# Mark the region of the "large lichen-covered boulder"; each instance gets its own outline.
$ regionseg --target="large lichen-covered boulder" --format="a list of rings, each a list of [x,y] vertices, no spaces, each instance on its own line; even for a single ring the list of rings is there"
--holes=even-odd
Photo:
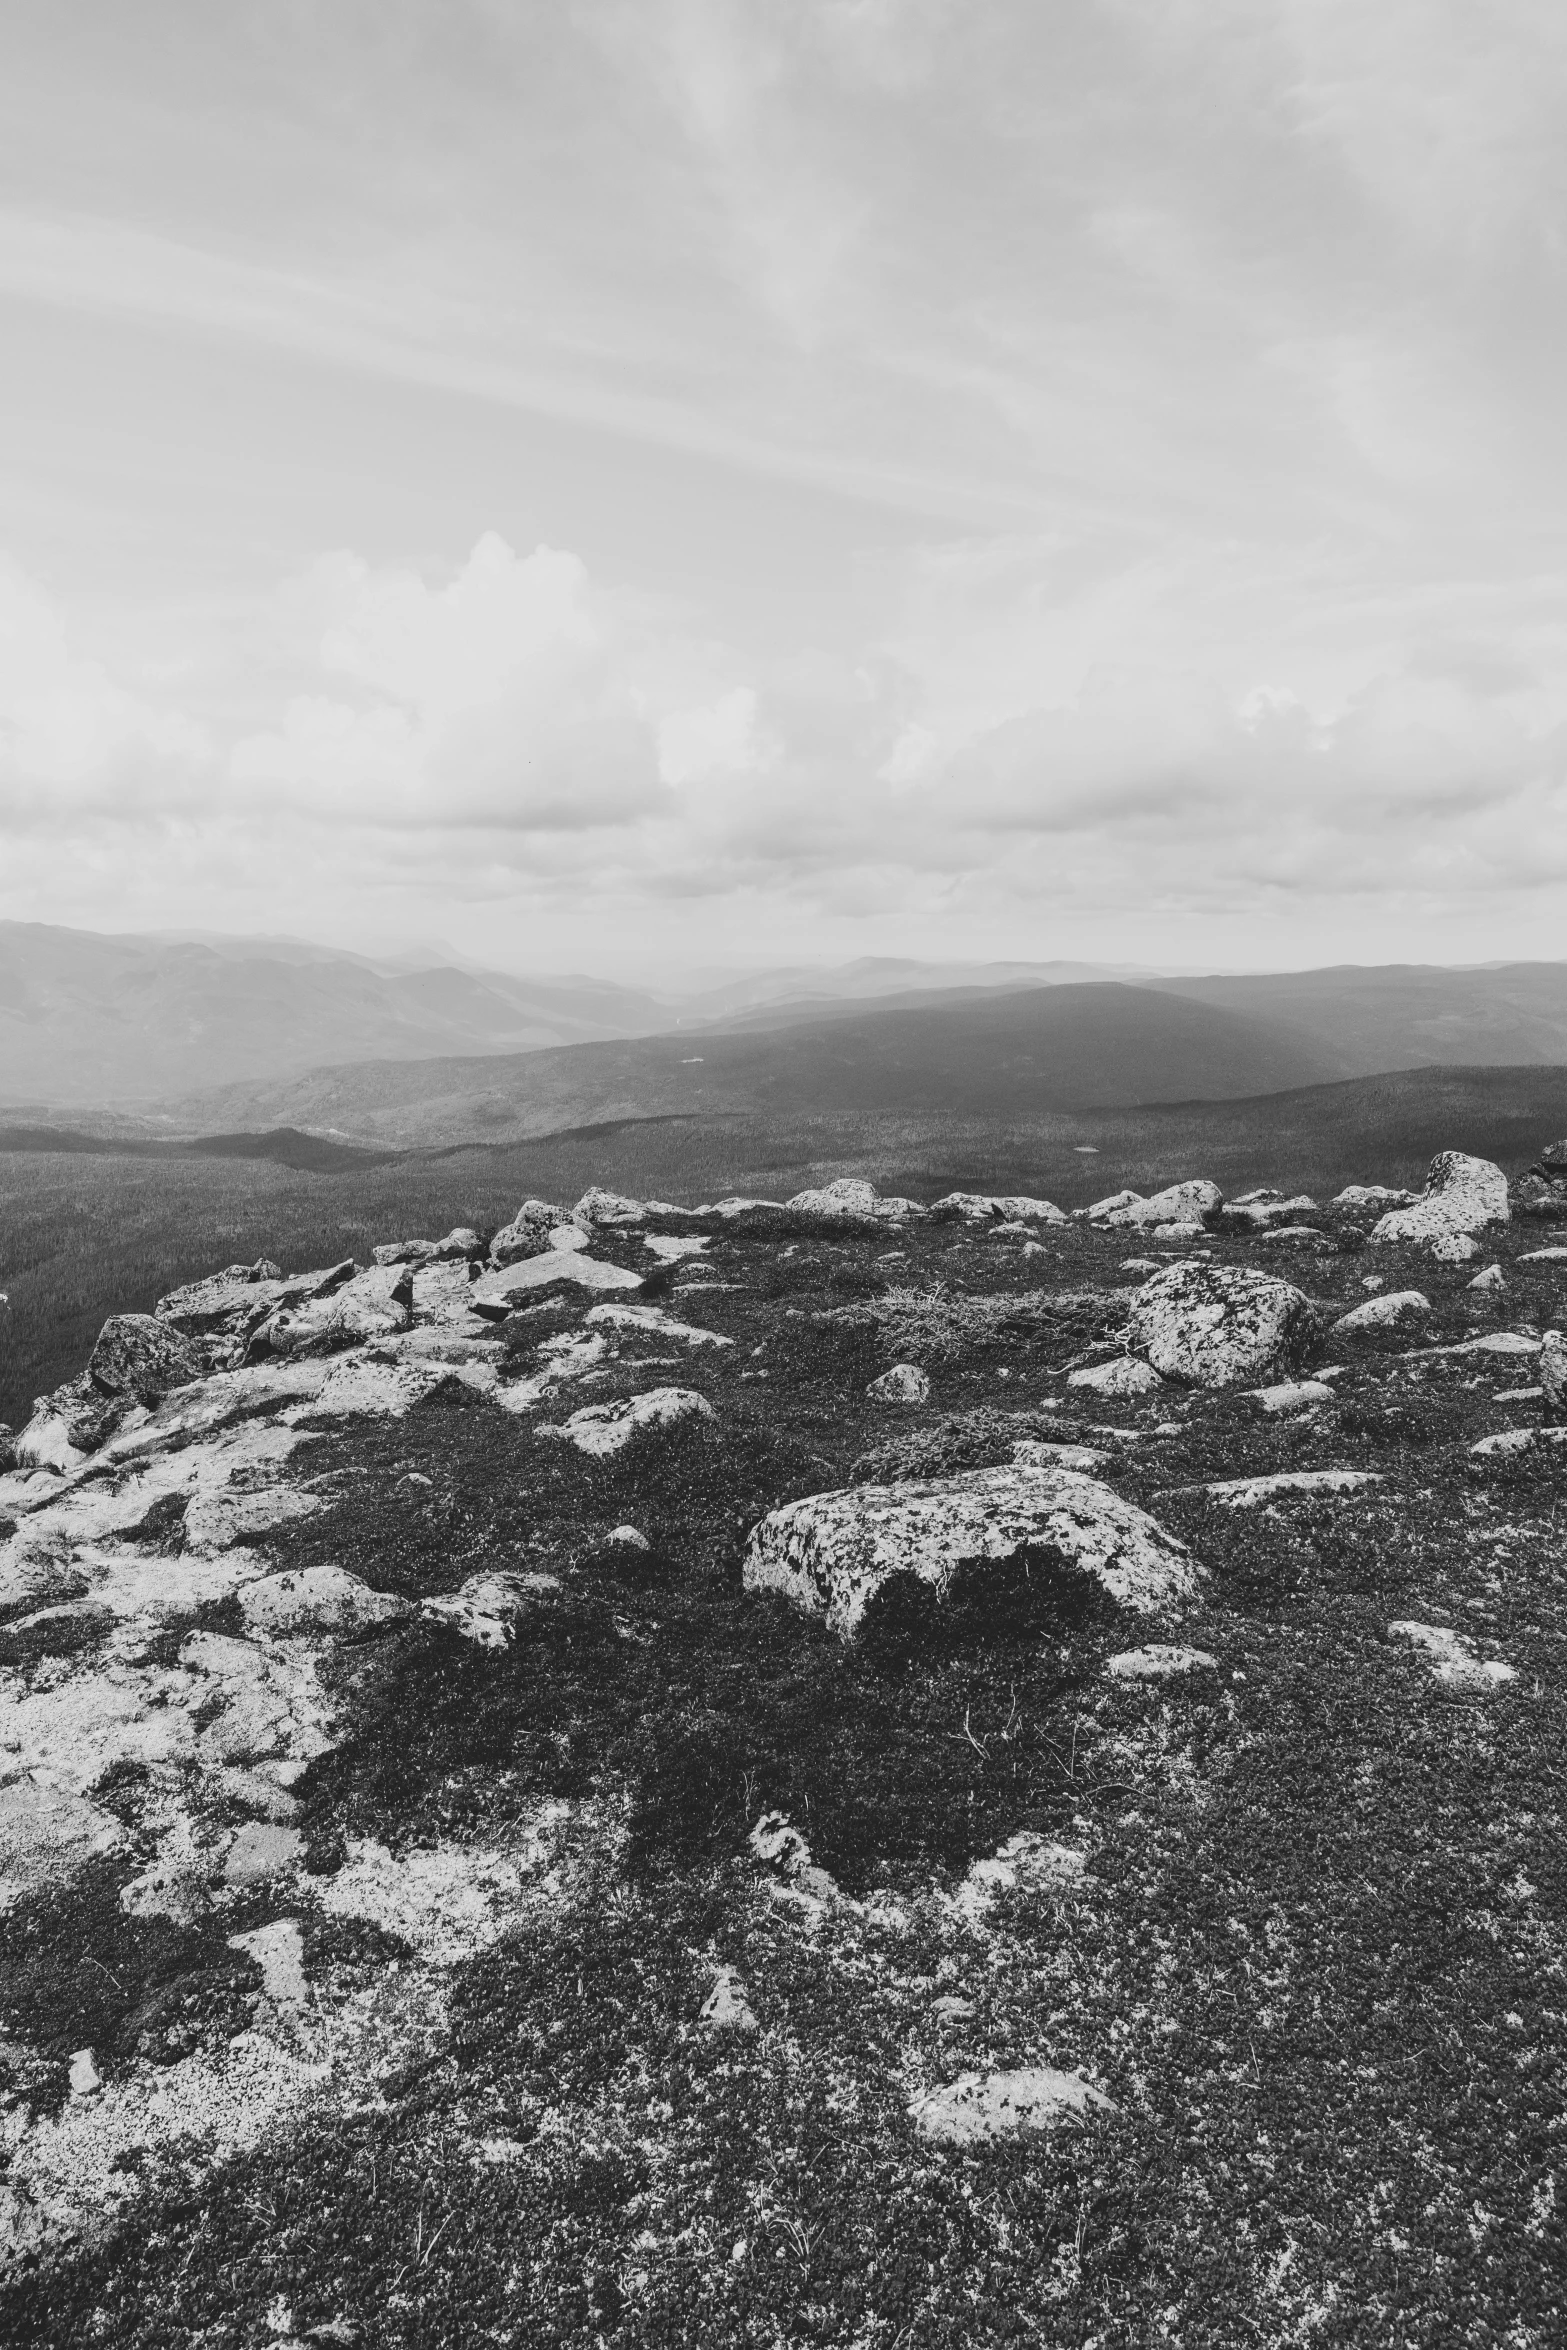
[[[111,1317],[104,1325],[89,1361],[88,1372],[94,1383],[109,1396],[130,1396],[149,1407],[173,1389],[202,1376],[206,1366],[201,1350],[177,1328],[154,1315],[132,1314]]]
[[[1489,1161],[1456,1151],[1440,1152],[1431,1161],[1425,1192],[1414,1205],[1389,1211],[1376,1222],[1370,1235],[1373,1244],[1411,1243],[1428,1245],[1462,1235],[1468,1236],[1487,1226],[1510,1221],[1508,1182],[1501,1168]]]
[[[1131,1300],[1127,1344],[1164,1377],[1205,1388],[1253,1387],[1299,1363],[1316,1335],[1316,1317],[1307,1297],[1291,1283],[1253,1269],[1187,1261],[1168,1268],[1145,1283]]]
[[[744,1563],[744,1587],[751,1592],[777,1591],[845,1637],[852,1637],[877,1593],[898,1578],[911,1578],[943,1598],[960,1570],[1051,1552],[1070,1569],[1093,1576],[1117,1604],[1155,1615],[1193,1594],[1200,1570],[1190,1552],[1150,1516],[1089,1475],[1052,1465],[1014,1464],[937,1479],[852,1488],[807,1497],[770,1513],[752,1531]]]

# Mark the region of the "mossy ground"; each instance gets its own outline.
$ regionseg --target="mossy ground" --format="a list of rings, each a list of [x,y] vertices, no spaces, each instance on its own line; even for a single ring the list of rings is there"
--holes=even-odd
[[[1335,1342],[1339,1404],[1309,1421],[1267,1421],[1245,1398],[1165,1393],[1133,1405],[1065,1389],[1060,1369],[1115,1324],[1131,1241],[1069,1230],[1036,1254],[951,1227],[809,1235],[784,1224],[716,1236],[681,1312],[736,1341],[657,1370],[624,1360],[591,1399],[669,1379],[706,1392],[718,1417],[596,1463],[483,1405],[342,1427],[313,1448],[333,1506],[270,1540],[279,1564],[335,1563],[409,1598],[451,1589],[479,1567],[548,1568],[565,1588],[496,1653],[417,1621],[340,1653],[348,1733],[299,1787],[313,1867],[328,1873],[353,1835],[403,1847],[497,1840],[545,1796],[596,1803],[617,1834],[584,1845],[571,1897],[451,1971],[443,2013],[376,2093],[215,2172],[158,2175],[115,2238],[22,2283],[0,2317],[12,2340],[58,2344],[714,2345],[1158,2344],[1552,2345],[1567,2331],[1566,1452],[1477,1461],[1475,1438],[1535,1418],[1524,1358],[1405,1355],[1426,1342],[1562,1320],[1567,1266],[1517,1266],[1538,1232],[1500,1239],[1508,1291],[1482,1302],[1460,1270],[1386,1250],[1310,1258],[1219,1240],[1217,1259],[1273,1263],[1342,1311],[1371,1270],[1434,1300],[1428,1331]],[[1190,1542],[1210,1573],[1179,1634],[1217,1667],[1152,1685],[1106,1678],[1104,1657],[1147,1633],[1082,1599],[888,1625],[852,1648],[739,1584],[745,1529],[770,1505],[840,1483],[913,1437],[951,1467],[1003,1458],[1028,1428],[1105,1445],[1111,1481]],[[34,2068],[15,2093],[58,2100],[68,2051],[91,2041],[105,2072],[232,2034],[256,1979],[225,1938],[275,1915],[302,1915],[311,1980],[376,1984],[407,1958],[393,1938],[310,1912],[308,1893],[258,1888],[217,1932],[125,1920],[111,1860],[62,1899],[11,1915],[5,2027]],[[1117,2106],[1080,2131],[960,2152],[917,2135],[910,2097],[959,2073],[1035,2062],[1085,2068]],[[966,1868],[1024,1826],[1081,1848],[1087,1873],[1066,1893],[1004,1893],[981,1925],[951,1907]],[[874,1301],[941,1285],[949,1299],[927,1408],[891,1410],[864,1395],[890,1353]],[[778,1893],[747,1847],[752,1824],[784,1810],[848,1897],[816,1915]],[[1241,1512],[1179,1488],[1278,1468],[1373,1468],[1381,1485]],[[1444,1687],[1389,1622],[1450,1623],[1518,1675],[1484,1694]],[[718,1963],[737,1968],[760,2028],[714,2034],[697,2020]],[[627,1555],[604,1538],[629,1519],[652,1549]],[[1029,1312],[1043,1290],[1088,1302]]]

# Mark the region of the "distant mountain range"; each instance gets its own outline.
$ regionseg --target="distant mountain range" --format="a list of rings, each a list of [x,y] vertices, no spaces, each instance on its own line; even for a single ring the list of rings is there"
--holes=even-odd
[[[0,1104],[13,1113],[118,1113],[151,1132],[295,1127],[388,1145],[519,1136],[619,1117],[946,1110],[991,1120],[1073,1109],[1235,1098],[1419,1066],[1567,1066],[1567,964],[1339,967],[1298,973],[1204,976],[1054,963],[943,964],[871,957],[829,971],[790,967],[661,993],[574,976],[535,980],[411,956],[379,960],[284,939],[111,937],[32,924],[0,923]]]

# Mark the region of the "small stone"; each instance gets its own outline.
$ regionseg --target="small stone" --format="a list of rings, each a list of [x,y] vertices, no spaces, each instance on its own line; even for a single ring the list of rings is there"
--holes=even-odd
[[[702,2008],[699,2019],[703,2027],[711,2031],[737,2031],[752,2033],[759,2029],[758,2020],[746,1996],[742,1979],[733,1967],[725,1965],[719,1967],[713,1987]]]
[[[1216,1659],[1208,1652],[1171,1644],[1156,1643],[1119,1653],[1107,1659],[1106,1669],[1112,1676],[1124,1679],[1161,1679],[1200,1669],[1216,1669]]]
[[[78,2050],[71,2055],[69,2066],[69,2089],[72,2098],[84,2098],[97,2092],[103,2084],[95,2060],[95,2052],[91,2047]]]
[[[1310,1379],[1276,1384],[1252,1391],[1252,1398],[1267,1416],[1294,1416],[1314,1410],[1334,1400],[1332,1388],[1321,1380]]]
[[[920,1366],[901,1362],[873,1380],[867,1390],[868,1397],[884,1402],[911,1405],[925,1404],[930,1394],[930,1379]]]
[[[947,2144],[970,2145],[1024,2135],[1044,2134],[1083,2121],[1093,2110],[1116,2111],[1110,2099],[1076,2075],[1042,2065],[988,2074],[966,2073],[946,2087],[912,2101],[910,2112],[922,2136]]]
[[[1544,1401],[1553,1414],[1567,1414],[1567,1336],[1557,1329],[1549,1329],[1543,1333],[1539,1361],[1539,1379]]]
[[[1471,1291],[1486,1292],[1498,1292],[1505,1289],[1505,1279],[1499,1263],[1493,1263],[1469,1282],[1467,1286]]]

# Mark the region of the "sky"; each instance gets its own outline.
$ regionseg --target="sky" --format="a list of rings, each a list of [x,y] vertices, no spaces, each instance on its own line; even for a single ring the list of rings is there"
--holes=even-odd
[[[882,953],[1247,967],[1567,955],[1567,11],[1549,0],[712,0],[8,0],[0,133],[0,917],[108,928],[286,933],[374,951],[437,938],[498,967],[641,977]]]

